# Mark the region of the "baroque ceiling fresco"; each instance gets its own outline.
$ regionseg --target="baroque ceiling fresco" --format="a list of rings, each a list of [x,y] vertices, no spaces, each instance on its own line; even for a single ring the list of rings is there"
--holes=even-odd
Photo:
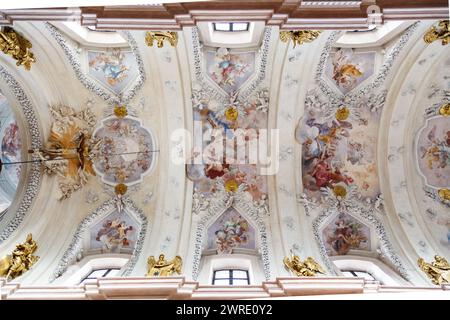
[[[258,32],[250,43],[212,46],[203,27],[186,27],[177,33],[177,42],[171,38],[152,46],[145,31],[89,31],[104,39],[98,43],[74,36],[69,23],[19,22],[17,29],[32,40],[36,60],[29,71],[17,66],[11,57],[0,56],[0,148],[3,167],[0,177],[0,247],[8,251],[19,239],[19,230],[28,230],[40,244],[40,259],[23,278],[30,283],[63,283],[89,260],[101,257],[123,257],[127,259],[118,276],[145,276],[147,257],[163,255],[183,258],[182,275],[192,280],[203,279],[207,268],[221,259],[244,256],[260,274],[260,281],[291,275],[282,263],[285,256],[313,257],[328,275],[341,275],[333,261],[346,258],[377,261],[404,283],[423,285],[428,281],[417,266],[418,256],[430,260],[435,254],[450,255],[450,133],[449,128],[450,48],[439,41],[424,41],[424,36],[437,21],[412,21],[389,24],[366,31],[378,40],[358,43],[344,40],[360,32],[323,30],[298,45],[281,40],[278,27],[249,28]],[[182,156],[183,163],[174,163],[173,155]],[[180,141],[175,137],[180,131],[188,132]],[[251,146],[256,147],[256,155],[250,152]],[[23,80],[25,71],[31,80]],[[28,161],[20,165],[7,164]]]
[[[22,147],[19,127],[12,110],[5,96],[0,94],[0,155],[2,163],[11,163],[20,162],[22,157]],[[2,212],[8,208],[13,199],[19,182],[21,171],[20,165],[11,165],[5,166],[5,170],[0,175],[0,212]]]

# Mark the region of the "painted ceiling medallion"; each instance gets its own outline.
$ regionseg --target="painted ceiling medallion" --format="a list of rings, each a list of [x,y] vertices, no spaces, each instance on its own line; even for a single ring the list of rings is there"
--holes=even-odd
[[[32,46],[31,42],[26,39],[18,33],[13,29],[9,27],[5,27],[3,31],[0,31],[0,50],[7,54],[12,56],[16,61],[17,59],[16,65],[18,66],[23,65],[27,71],[31,69],[31,63],[37,62],[34,55],[30,50]]]
[[[123,94],[130,86],[138,78],[139,74],[138,66],[135,58],[133,54],[129,49],[117,48],[105,49],[87,50],[88,68],[88,76],[92,78],[100,85],[115,94]]]
[[[176,47],[178,42],[178,36],[177,32],[164,31],[148,31],[145,38],[146,44],[150,47],[152,47],[154,42],[156,41],[157,45],[158,48],[162,48],[164,45],[164,41],[167,41],[172,47]]]
[[[342,94],[346,94],[359,86],[374,74],[376,53],[374,52],[360,52],[350,48],[339,48],[334,52],[330,53],[326,62],[325,69],[325,76]]]
[[[154,144],[153,138],[149,130],[144,127],[139,119],[130,116],[122,117],[111,116],[103,120],[101,126],[95,130],[94,135],[95,139],[102,141],[101,148],[101,156],[94,163],[94,170],[102,179],[104,183],[115,186],[119,183],[129,186],[141,182],[144,175],[148,173],[154,160],[153,152]]]
[[[285,43],[290,41],[291,40],[293,41],[294,47],[294,49],[297,44],[299,45],[311,42],[318,38],[321,32],[322,31],[308,30],[299,30],[295,31],[280,31],[280,40]]]
[[[448,119],[442,115],[438,115],[427,119],[423,128],[419,131],[417,139],[417,158],[419,171],[424,179],[426,184],[436,190],[441,189],[448,188],[448,178],[450,175],[450,130],[448,124]],[[441,191],[440,195],[446,195],[445,191]],[[440,108],[439,113],[441,113],[442,108]]]
[[[446,45],[450,43],[450,24],[449,20],[441,20],[435,27],[435,25],[430,28],[426,33],[423,38],[426,43],[430,44],[435,41],[442,40],[442,45]]]
[[[231,95],[235,94],[250,78],[255,72],[255,62],[256,54],[254,51],[250,52],[244,52],[232,51],[226,48],[219,48],[215,51],[206,51],[206,65],[207,69],[206,72],[210,79],[228,94]]]

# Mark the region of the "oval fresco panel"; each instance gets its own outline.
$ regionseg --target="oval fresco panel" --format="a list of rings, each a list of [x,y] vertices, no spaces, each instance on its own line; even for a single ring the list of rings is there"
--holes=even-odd
[[[119,183],[123,183],[130,185],[141,182],[144,175],[149,172],[154,159],[153,152],[154,144],[151,132],[142,126],[141,122],[137,119],[129,117],[123,118],[111,117],[103,120],[101,127],[94,132],[94,137],[102,139],[101,150],[101,156],[94,161],[94,170],[102,177],[102,181],[108,184],[115,185]]]

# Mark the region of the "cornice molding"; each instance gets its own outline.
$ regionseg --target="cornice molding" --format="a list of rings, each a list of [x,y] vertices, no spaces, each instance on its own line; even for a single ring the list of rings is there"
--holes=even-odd
[[[368,27],[371,17],[375,13],[381,22],[385,20],[403,20],[448,19],[449,13],[447,0],[424,1],[420,3],[397,2],[380,0],[344,1],[313,1],[283,0],[244,2],[233,0],[225,1],[182,3],[176,3],[157,5],[111,6],[96,7],[62,8],[18,9],[0,11],[0,25],[11,25],[17,21],[79,21],[84,26],[94,26],[98,29],[134,29],[157,30],[180,30],[184,27],[193,27],[200,21],[223,21],[224,17],[228,21],[263,21],[268,25],[278,26],[284,30],[304,28],[325,29],[345,28],[350,29]],[[337,9],[339,13],[339,19],[335,18]]]

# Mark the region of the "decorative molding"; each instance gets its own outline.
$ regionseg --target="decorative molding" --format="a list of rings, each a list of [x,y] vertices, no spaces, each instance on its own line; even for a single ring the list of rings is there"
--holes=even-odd
[[[207,227],[229,208],[234,207],[238,212],[251,221],[257,226],[259,237],[259,242],[261,253],[265,278],[269,280],[271,276],[269,255],[268,242],[268,235],[266,229],[266,225],[263,219],[268,213],[268,207],[267,200],[262,203],[249,202],[244,190],[248,186],[241,184],[236,192],[227,192],[222,184],[219,182],[216,184],[217,190],[214,197],[207,202],[203,202],[203,206],[201,210],[197,209],[196,215],[200,216],[195,236],[195,246],[193,262],[193,279],[196,280],[200,270],[200,264],[202,253],[202,244],[207,231]]]
[[[200,85],[205,96],[209,99],[214,99],[225,105],[229,102],[229,95],[223,90],[216,85],[208,78],[205,81],[205,72],[202,59],[202,46],[199,39],[198,28],[192,28],[192,42],[194,61],[194,73],[196,82]],[[248,99],[254,92],[266,77],[266,69],[268,61],[267,61],[270,43],[271,33],[271,28],[267,27],[264,32],[264,35],[260,51],[259,66],[256,77],[248,83],[243,86],[238,92],[238,101],[243,102],[247,101]]]
[[[49,280],[50,282],[54,281],[65,273],[69,266],[83,257],[83,241],[85,233],[91,224],[96,220],[111,213],[115,209],[117,208],[117,198],[111,198],[105,202],[98,208],[87,216],[78,226],[71,243],[68,248],[64,253],[52,275]],[[133,253],[130,259],[124,267],[124,271],[122,272],[122,276],[128,276],[132,271],[142,251],[148,223],[147,218],[144,214],[134,203],[129,197],[123,197],[122,202],[125,207],[125,211],[132,214],[140,222],[140,230]]]
[[[121,33],[127,40],[135,58],[138,68],[138,77],[132,87],[123,93],[118,95],[109,92],[98,85],[87,76],[83,70],[78,55],[73,48],[72,49],[67,41],[57,28],[49,23],[46,23],[45,25],[50,34],[63,50],[69,61],[69,63],[72,67],[78,80],[82,83],[85,88],[94,93],[106,101],[111,105],[122,104],[127,104],[136,94],[143,85],[146,79],[146,76],[142,58],[139,52],[137,44],[129,31],[122,31]]]
[[[32,104],[25,92],[20,85],[8,71],[6,68],[0,65],[0,76],[6,83],[10,92],[14,95],[18,102],[29,130],[30,145],[32,149],[37,149],[42,147],[41,136],[37,118]],[[21,201],[14,217],[0,233],[0,243],[6,240],[18,227],[32,206],[33,202],[37,195],[40,186],[41,178],[40,164],[36,162],[29,165],[30,167],[25,191],[20,201]],[[34,155],[33,160],[37,159]]]
[[[418,144],[418,140],[421,133],[427,126],[428,121],[433,118],[446,117],[443,113],[442,109],[444,105],[450,103],[450,97],[443,96],[443,101],[434,104],[426,109],[423,116],[424,120],[423,124],[417,132],[414,142],[415,146],[414,150],[417,150]],[[439,193],[447,195],[448,191],[440,191],[446,188],[439,188],[428,184],[424,175],[419,168],[418,159],[416,154],[416,168],[420,176],[423,183],[423,189],[426,195],[430,198],[450,208],[450,200],[445,197],[442,197]]]
[[[433,4],[384,1],[379,0],[311,1],[274,0],[270,1],[256,1],[248,2],[228,0],[228,1],[167,3],[155,6],[140,5],[120,6],[106,6],[70,8],[66,7],[0,10],[0,23],[4,25],[11,25],[16,21],[78,21],[84,26],[93,26],[98,30],[124,29],[129,30],[134,29],[159,31],[164,30],[181,30],[185,27],[194,27],[198,21],[218,22],[226,21],[266,21],[267,25],[277,26],[281,29],[322,29],[333,28],[329,23],[337,20],[329,16],[336,16],[335,10],[339,10],[339,23],[343,27],[351,29],[368,27],[373,12],[383,20],[407,20],[448,19],[448,2],[444,0],[433,1]]]
[[[348,214],[363,220],[366,223],[373,226],[380,242],[380,258],[393,266],[399,273],[403,277],[408,280],[409,278],[408,274],[402,263],[389,242],[388,237],[383,225],[376,215],[381,213],[380,207],[383,205],[383,199],[381,195],[375,200],[368,198],[362,201],[362,196],[357,190],[356,186],[351,186],[348,191],[347,196],[343,198],[336,196],[330,188],[322,188],[322,195],[320,213],[313,221],[313,233],[318,244],[321,256],[328,270],[332,273],[334,269],[331,261],[328,255],[320,233],[328,217],[342,213]],[[318,206],[305,204],[305,210],[310,211],[318,209]],[[305,195],[302,196],[310,203],[319,203],[314,199],[310,199]]]
[[[337,90],[332,88],[323,78],[327,59],[335,42],[342,33],[339,31],[332,32],[325,44],[324,49],[321,55],[315,76],[315,80],[323,94],[325,94],[331,102],[331,104],[339,105],[353,103],[370,94],[374,90],[378,88],[382,85],[392,69],[394,62],[401,52],[421,22],[417,22],[406,29],[391,50],[387,54],[387,56],[375,77],[373,81],[358,90],[352,90],[345,94],[343,94]]]

